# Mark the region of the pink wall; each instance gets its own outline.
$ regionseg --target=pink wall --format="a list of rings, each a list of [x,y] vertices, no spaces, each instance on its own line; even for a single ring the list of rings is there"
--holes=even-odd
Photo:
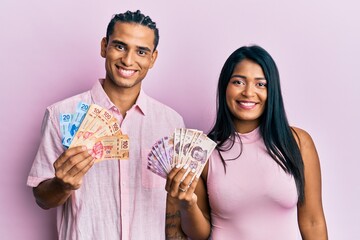
[[[227,56],[236,48],[245,44],[256,43],[266,48],[276,60],[281,74],[283,91],[289,118],[292,124],[307,129],[316,142],[322,165],[324,207],[331,239],[360,239],[358,227],[360,212],[360,189],[357,175],[360,164],[358,153],[360,127],[359,92],[360,83],[359,58],[360,52],[359,3],[354,0],[335,1],[319,0],[289,1],[283,0],[207,1],[203,0],[193,1],[109,1],[41,1],[37,0],[27,1],[1,0],[0,27],[1,31],[0,46],[0,86],[1,121],[0,128],[0,152],[1,160],[0,181],[2,186],[0,201],[0,239],[46,240],[55,238],[54,210],[44,211],[36,206],[30,188],[26,187],[25,182],[40,139],[40,127],[45,107],[54,102],[89,88],[97,78],[104,76],[104,60],[99,56],[100,39],[105,33],[106,26],[112,14],[119,11],[140,9],[158,22],[160,33],[159,57],[155,67],[144,82],[144,88],[149,94],[173,107],[183,115],[189,127],[208,130],[213,121],[216,82],[221,67]]]

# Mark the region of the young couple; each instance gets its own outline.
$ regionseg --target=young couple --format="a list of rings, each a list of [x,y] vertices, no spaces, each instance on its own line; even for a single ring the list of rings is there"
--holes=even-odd
[[[208,136],[218,144],[200,177],[191,182],[192,174],[185,175],[185,168],[175,168],[170,172],[166,181],[146,169],[147,155],[155,141],[173,132],[174,128],[185,126],[182,117],[173,110],[146,95],[141,86],[142,81],[157,59],[159,35],[156,23],[139,11],[115,14],[108,25],[106,35],[101,42],[101,55],[105,60],[106,77],[97,81],[91,90],[54,104],[47,108],[42,127],[42,139],[26,184],[32,187],[35,198],[39,206],[45,209],[57,207],[57,226],[59,239],[156,239],[182,239],[186,236],[192,239],[241,239],[245,240],[272,239],[295,239],[299,228],[303,239],[327,239],[326,225],[322,207],[320,165],[314,144],[310,136],[304,130],[289,126],[286,116],[282,99],[278,70],[271,56],[260,46],[241,47],[231,54],[222,68],[218,85],[218,101],[216,122]],[[91,151],[83,147],[64,149],[61,142],[59,117],[61,113],[74,112],[79,101],[102,106],[109,111],[118,119],[123,133],[129,135],[130,147],[129,160],[115,161],[105,161],[95,164]]]

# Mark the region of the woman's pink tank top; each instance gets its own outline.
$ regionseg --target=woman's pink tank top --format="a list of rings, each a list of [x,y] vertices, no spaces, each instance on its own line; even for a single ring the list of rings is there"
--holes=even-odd
[[[297,221],[297,202],[298,198],[296,186],[293,177],[285,172],[270,156],[267,151],[260,133],[259,128],[247,134],[239,134],[243,145],[243,149],[242,154],[238,157],[241,147],[238,139],[230,151],[220,153],[226,161],[226,174],[218,152],[215,150],[209,160],[209,167],[207,183],[209,200],[211,208],[212,228],[212,240],[230,240],[234,239],[245,240],[288,240],[297,239],[299,233]]]

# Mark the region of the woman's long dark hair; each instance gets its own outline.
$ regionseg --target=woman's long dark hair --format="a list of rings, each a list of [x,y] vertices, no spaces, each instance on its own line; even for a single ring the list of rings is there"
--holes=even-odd
[[[217,95],[217,115],[215,124],[208,134],[211,139],[218,143],[217,147],[223,162],[225,168],[227,161],[222,158],[221,153],[228,150],[234,145],[236,136],[236,130],[233,121],[233,116],[228,107],[226,101],[226,90],[231,76],[236,65],[243,60],[246,59],[253,61],[261,66],[267,81],[267,99],[265,109],[261,118],[260,131],[267,149],[272,158],[277,162],[284,171],[290,174],[294,177],[298,192],[298,197],[300,204],[304,199],[304,168],[301,153],[288,122],[285,111],[281,92],[279,72],[274,61],[268,52],[262,48],[256,45],[254,46],[245,46],[238,49],[231,54],[226,61],[221,71],[218,84]],[[227,144],[230,138],[231,145]]]

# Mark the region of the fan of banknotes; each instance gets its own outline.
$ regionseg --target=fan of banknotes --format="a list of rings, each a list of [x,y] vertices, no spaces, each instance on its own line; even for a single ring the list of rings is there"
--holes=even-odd
[[[69,148],[77,146],[85,146],[89,149],[92,149],[92,154],[95,158],[97,162],[104,160],[119,159],[117,160],[128,159],[129,155],[129,140],[128,136],[122,134],[118,120],[107,110],[95,104],[91,104],[91,105],[81,102],[77,106],[76,113],[64,113],[60,114],[60,129],[62,136],[62,143],[64,147]]]
[[[166,179],[168,173],[176,166],[181,166],[179,167],[187,166],[187,172],[192,171],[196,174],[194,175],[199,177],[209,157],[216,146],[216,143],[209,138],[201,131],[193,129],[177,128],[172,136],[165,136],[154,144],[148,156],[148,163],[147,168],[156,174]]]

